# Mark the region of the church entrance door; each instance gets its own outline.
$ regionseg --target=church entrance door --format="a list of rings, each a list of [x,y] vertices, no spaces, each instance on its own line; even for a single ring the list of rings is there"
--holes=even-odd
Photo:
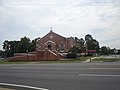
[[[49,40],[43,44],[46,46],[44,47],[50,50],[55,50],[56,49],[56,45],[55,42],[54,42],[50,40]]]
[[[48,45],[48,49],[51,50],[52,50],[51,47],[51,45]]]

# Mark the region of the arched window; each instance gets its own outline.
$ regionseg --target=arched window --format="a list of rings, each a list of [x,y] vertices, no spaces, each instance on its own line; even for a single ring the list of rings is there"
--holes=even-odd
[[[64,52],[64,46],[65,48],[64,43],[61,43],[60,46],[60,51],[63,52]]]
[[[51,45],[48,45],[48,49],[51,50],[52,50],[51,47]]]

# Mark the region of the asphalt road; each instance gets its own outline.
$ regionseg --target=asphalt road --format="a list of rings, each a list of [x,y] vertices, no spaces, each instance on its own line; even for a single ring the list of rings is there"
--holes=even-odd
[[[43,90],[45,89],[52,90],[120,90],[120,62],[113,62],[111,63],[75,63],[57,64],[8,64],[0,65],[0,83],[2,83],[22,85],[40,88],[44,88],[39,90]],[[24,90],[24,89],[17,88],[19,89],[16,89],[17,87],[14,87],[15,89],[18,90]],[[10,86],[8,86],[0,85],[0,87],[8,87]],[[13,87],[10,87],[10,88],[14,88]],[[30,90],[29,88],[28,90]]]

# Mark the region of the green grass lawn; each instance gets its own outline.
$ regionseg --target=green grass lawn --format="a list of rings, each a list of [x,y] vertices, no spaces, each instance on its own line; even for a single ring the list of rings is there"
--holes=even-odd
[[[56,61],[12,61],[4,60],[0,60],[0,64],[44,64],[57,63],[80,63],[88,59],[93,58],[91,57],[80,57],[76,59],[64,59]],[[100,62],[98,61],[107,62],[112,62],[120,60],[120,58],[96,58],[91,60],[93,61],[91,62],[95,62],[97,61]]]
[[[38,64],[42,64],[55,63],[81,63],[81,62],[86,60],[92,57],[80,57],[76,59],[64,59],[56,61],[12,61],[4,60],[0,60],[0,64],[33,64],[31,63],[35,64],[33,63]]]
[[[11,62],[7,60],[0,60],[0,64],[27,64],[29,62],[23,61],[19,61]]]
[[[120,60],[120,58],[96,58],[91,61],[99,61],[108,62],[112,62]]]

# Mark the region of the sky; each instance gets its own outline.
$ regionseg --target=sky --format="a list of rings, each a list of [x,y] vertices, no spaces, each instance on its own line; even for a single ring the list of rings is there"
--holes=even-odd
[[[11,41],[18,40],[21,38],[25,36],[31,39],[32,40],[39,37],[43,37],[45,35],[50,31],[50,27],[54,28],[52,30],[57,33],[65,37],[73,37],[84,38],[86,34],[91,34],[93,38],[97,40],[100,44],[100,46],[107,46],[107,47],[120,49],[120,0],[0,0],[0,50],[2,50],[2,46],[4,41],[7,40]]]

